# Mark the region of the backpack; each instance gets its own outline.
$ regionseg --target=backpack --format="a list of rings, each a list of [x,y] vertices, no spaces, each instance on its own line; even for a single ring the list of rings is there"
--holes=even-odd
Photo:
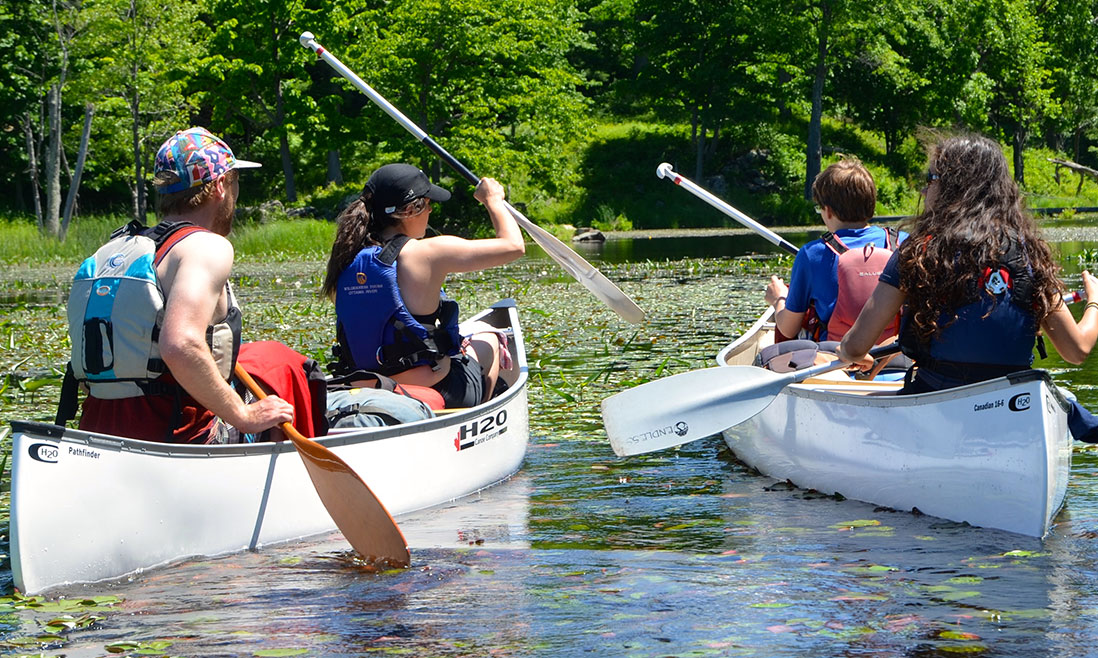
[[[849,330],[877,286],[879,276],[893,253],[898,247],[898,233],[889,226],[886,230],[886,247],[878,247],[869,242],[860,249],[850,249],[833,233],[826,233],[821,239],[838,256],[837,269],[838,288],[836,304],[827,325],[827,339],[839,341]],[[877,344],[897,334],[899,329],[898,316],[886,328],[875,342]]]
[[[359,371],[328,381],[327,408],[326,414],[329,430],[344,428],[390,426],[434,417],[435,413],[428,404],[410,395],[404,388],[389,377],[365,371]],[[377,379],[378,388],[351,388],[348,382],[370,378]]]

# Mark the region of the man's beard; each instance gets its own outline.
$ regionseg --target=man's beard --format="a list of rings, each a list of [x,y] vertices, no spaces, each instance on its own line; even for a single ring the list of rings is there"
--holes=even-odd
[[[223,236],[228,236],[231,230],[235,212],[235,198],[230,194],[219,207],[211,228],[213,232]]]

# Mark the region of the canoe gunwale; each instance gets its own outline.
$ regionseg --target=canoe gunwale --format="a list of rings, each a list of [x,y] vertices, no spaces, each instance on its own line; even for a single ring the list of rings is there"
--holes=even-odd
[[[259,454],[278,454],[297,451],[291,441],[230,444],[187,444],[156,442],[73,429],[45,422],[25,420],[12,420],[9,425],[14,433],[23,433],[50,439],[78,442],[98,449],[182,458],[189,457],[209,458]],[[398,425],[365,428],[353,431],[346,431],[315,438],[316,442],[331,448],[385,440],[435,430],[448,425],[458,425],[469,418],[482,416],[508,405],[526,386],[528,379],[528,368],[525,356],[525,348],[519,331],[511,335],[515,343],[516,363],[519,367],[519,376],[515,383],[500,395],[484,403],[456,412]],[[499,313],[509,320],[504,328],[518,327],[514,300],[505,299],[469,319],[483,321],[494,313]]]

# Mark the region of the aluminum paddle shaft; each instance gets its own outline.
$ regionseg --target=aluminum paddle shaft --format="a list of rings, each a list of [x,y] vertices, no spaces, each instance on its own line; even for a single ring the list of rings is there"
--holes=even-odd
[[[760,224],[740,211],[674,171],[669,163],[661,163],[657,169],[657,177],[666,178],[675,184],[689,191],[715,208],[736,220],[745,226],[753,230],[772,243],[794,255],[798,253],[798,248],[783,238]]]
[[[725,366],[696,370],[656,380],[619,393],[603,400],[601,409],[604,425],[614,451],[619,456],[642,454],[679,445],[716,434],[748,420],[764,410],[786,386],[849,365],[841,360],[789,373],[778,373],[755,366]],[[873,349],[869,354],[876,359],[900,351],[897,344]]]
[[[600,272],[554,236],[532,222],[510,204],[505,202],[508,210],[515,220],[542,249],[567,272],[621,317],[631,323],[641,323],[644,319],[644,311],[630,298]],[[425,132],[317,42],[313,34],[305,32],[300,35],[300,44],[312,50],[335,70],[366,95],[377,105],[475,187],[479,182],[480,178],[437,143]]]

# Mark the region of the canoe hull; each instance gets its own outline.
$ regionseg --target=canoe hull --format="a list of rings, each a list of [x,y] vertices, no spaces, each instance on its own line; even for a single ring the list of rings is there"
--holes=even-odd
[[[177,446],[86,433],[45,424],[16,422],[13,442],[11,525],[12,567],[16,588],[28,594],[67,584],[99,581],[196,556],[214,556],[334,531],[335,525],[320,500],[300,457],[289,442],[228,446]],[[512,353],[520,367],[520,378],[506,393],[480,407],[404,425],[343,433],[318,439],[350,465],[394,516],[450,501],[497,483],[517,471],[524,459],[529,433],[525,353],[514,304],[499,304],[477,318],[499,327],[513,327]]]
[[[900,383],[817,381],[788,386],[757,416],[724,432],[724,439],[738,459],[766,475],[812,489],[901,510],[914,509],[941,518],[1043,538],[1063,503],[1070,473],[1072,440],[1066,423],[1070,404],[1045,371],[1034,370],[954,389],[912,396],[893,396]],[[759,335],[757,341],[740,339],[736,348],[722,351],[719,364],[740,363],[770,337]]]

